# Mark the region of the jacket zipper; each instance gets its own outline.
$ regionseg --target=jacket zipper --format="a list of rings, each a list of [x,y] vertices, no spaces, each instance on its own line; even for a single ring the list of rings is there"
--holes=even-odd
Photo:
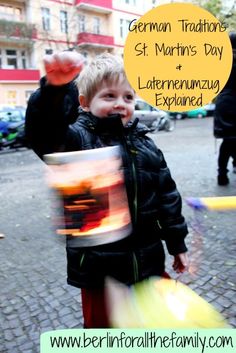
[[[133,213],[133,227],[136,228],[137,222],[137,194],[138,190],[137,185],[137,176],[135,162],[134,155],[138,154],[137,153],[137,152],[133,147],[132,143],[129,137],[128,136],[126,140],[125,138],[125,143],[131,163],[132,178],[133,184]],[[137,256],[136,256],[135,252],[132,253],[133,261],[133,265],[134,279],[135,283],[139,281],[139,272]]]
[[[132,173],[134,181],[134,198],[133,202],[134,208],[134,224],[136,227],[137,221],[137,179],[136,170],[133,158],[133,156],[131,157],[132,169]],[[132,150],[131,153],[133,153]]]
[[[137,180],[137,176],[134,157],[137,153],[137,152],[133,146],[131,141],[128,135],[126,139],[124,136],[124,144],[127,151],[127,154],[131,163],[132,180],[133,188],[133,201],[132,218],[133,228],[136,228],[137,224],[138,206],[138,193]],[[139,281],[139,275],[138,262],[136,254],[133,251],[132,253],[134,280],[135,283]]]
[[[132,253],[133,257],[133,263],[134,279],[135,283],[139,281],[139,276],[138,263],[137,258],[135,253],[134,252]]]
[[[133,185],[133,194],[134,192],[133,199],[133,225],[135,229],[137,222],[137,191],[138,193],[137,184],[137,177],[135,163],[134,159],[134,155],[137,154],[137,151],[133,148],[131,140],[127,136],[127,139],[125,139],[125,143],[128,154],[131,164],[132,179]]]
[[[84,261],[85,254],[83,253],[80,260],[79,267],[80,268],[81,268]]]

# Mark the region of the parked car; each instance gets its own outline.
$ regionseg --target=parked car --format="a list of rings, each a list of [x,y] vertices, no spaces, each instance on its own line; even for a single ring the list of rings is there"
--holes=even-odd
[[[25,125],[25,108],[21,107],[10,107],[2,106],[0,109],[0,150],[12,148],[22,147],[26,147],[25,133],[24,129]]]
[[[139,118],[140,122],[145,125],[149,128],[154,132],[161,130],[164,130],[169,131],[173,130],[173,125],[171,121],[168,113],[164,111],[153,107],[145,101],[141,99],[136,99],[135,104],[135,109],[133,117],[135,118]]]
[[[207,112],[205,108],[203,107],[199,107],[199,108],[192,110],[186,112],[188,118],[203,118],[207,116]]]
[[[176,119],[174,120],[178,120],[185,119],[187,117],[187,113],[185,112],[170,112],[169,114],[171,118]]]
[[[199,107],[199,108],[188,111],[178,112],[171,112],[170,115],[173,118],[177,120],[188,118],[202,118],[208,116],[207,110],[206,110],[205,106],[203,107]]]
[[[10,107],[5,106],[1,106],[3,107],[0,107],[0,121],[4,121],[8,123],[13,123],[20,122],[23,120],[25,120],[25,115],[26,109],[23,107],[14,107],[8,106]]]

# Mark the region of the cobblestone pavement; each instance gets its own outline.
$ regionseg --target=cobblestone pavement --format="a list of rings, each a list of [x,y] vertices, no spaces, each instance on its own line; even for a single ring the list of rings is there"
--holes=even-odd
[[[4,152],[0,154],[0,198],[2,207],[0,209],[0,230],[5,236],[0,242],[1,269],[0,274],[0,353],[39,353],[39,342],[40,334],[50,330],[70,328],[82,328],[82,319],[79,290],[66,284],[66,264],[64,240],[54,234],[51,224],[49,194],[43,175],[45,166],[29,149],[13,152]],[[235,211],[195,213],[185,202],[186,197],[235,195],[236,185],[236,174],[229,172],[230,184],[224,188],[216,185],[216,164],[219,141],[216,146],[212,133],[212,118],[177,121],[175,130],[169,133],[161,132],[152,136],[162,150],[183,197],[183,211],[189,225],[190,233],[187,240],[193,267],[197,267],[194,274],[183,274],[180,279],[187,284],[216,307],[227,319],[232,326],[236,328],[236,266]],[[167,262],[169,272],[176,277],[171,270],[170,258]]]

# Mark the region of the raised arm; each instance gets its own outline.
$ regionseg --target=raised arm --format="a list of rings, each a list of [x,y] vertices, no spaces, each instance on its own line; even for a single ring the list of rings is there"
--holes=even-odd
[[[73,80],[81,70],[83,65],[82,57],[80,54],[71,52],[64,52],[45,57],[44,60],[46,75],[40,81],[40,86],[31,96],[28,103],[26,114],[26,137],[29,145],[41,159],[44,154],[59,151],[62,149],[68,125],[74,122],[78,115],[78,108],[79,106],[77,86]]]

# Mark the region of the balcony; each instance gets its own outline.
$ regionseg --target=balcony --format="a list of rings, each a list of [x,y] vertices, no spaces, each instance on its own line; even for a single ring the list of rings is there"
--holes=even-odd
[[[40,78],[40,72],[39,70],[29,69],[0,69],[0,82],[38,82]]]
[[[29,43],[37,38],[37,32],[34,24],[27,24],[23,22],[21,22],[9,21],[4,19],[0,19],[0,41],[3,42],[12,42]]]
[[[22,4],[26,2],[28,0],[15,0],[16,3],[21,3]]]
[[[113,48],[114,46],[114,37],[112,36],[97,34],[85,32],[82,32],[78,34],[78,38],[77,42],[78,46],[83,47],[94,47]]]
[[[111,13],[112,11],[112,0],[76,0],[75,3],[76,7],[80,10],[94,11],[104,13]]]

